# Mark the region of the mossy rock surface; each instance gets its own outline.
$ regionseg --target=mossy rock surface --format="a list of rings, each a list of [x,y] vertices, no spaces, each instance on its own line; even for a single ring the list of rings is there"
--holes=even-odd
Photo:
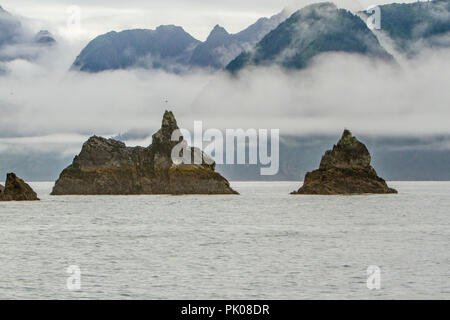
[[[377,175],[376,171],[371,165],[371,156],[365,145],[356,139],[349,130],[344,130],[341,138],[337,144],[330,150],[326,151],[321,161],[319,169],[306,173],[303,186],[297,191],[292,192],[292,194],[330,195],[375,194],[386,194],[397,193],[397,191],[388,187],[385,181]]]
[[[5,186],[0,193],[0,201],[38,201],[39,199],[36,193],[30,186],[17,176],[13,173],[8,173],[6,181]]]
[[[227,180],[215,171],[215,163],[211,163],[201,151],[194,148],[188,149],[202,155],[203,163],[194,165],[188,164],[175,165],[172,160],[171,155],[173,148],[184,141],[182,135],[177,142],[172,140],[172,134],[179,128],[172,112],[166,111],[163,117],[161,129],[153,135],[152,144],[146,148],[142,147],[128,147],[122,142],[95,136],[91,137],[83,146],[80,154],[76,156],[72,164],[63,170],[52,191],[53,195],[94,195],[163,194],[237,194],[231,188]]]

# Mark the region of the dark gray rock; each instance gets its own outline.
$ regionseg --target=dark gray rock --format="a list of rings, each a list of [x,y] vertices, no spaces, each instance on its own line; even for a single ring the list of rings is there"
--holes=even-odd
[[[352,136],[351,132],[346,129],[337,145],[334,146],[332,150],[327,151],[323,157],[320,164],[320,169],[325,170],[333,168],[337,168],[346,169],[350,168],[357,169],[363,169],[369,167],[371,162],[371,157],[365,145]]]
[[[185,161],[174,163],[172,159],[172,149],[185,139],[181,136],[178,141],[172,141],[172,133],[179,128],[172,112],[165,111],[161,129],[153,135],[152,143],[148,148],[138,147],[128,147],[120,141],[93,136],[85,143],[79,155],[75,157],[73,163],[62,172],[53,189],[52,195],[94,195],[109,194],[113,195],[144,194],[237,194],[230,186],[228,181],[215,171],[215,163],[206,156],[202,158],[201,163],[197,164],[193,162]],[[202,151],[191,148],[191,161],[194,154]]]
[[[39,200],[36,193],[34,192],[32,188],[21,179],[17,177],[14,173],[8,173],[4,189],[0,194],[0,201],[35,201]]]
[[[388,187],[385,181],[377,175],[376,171],[371,165],[371,157],[365,145],[352,136],[350,130],[345,130],[338,144],[334,146],[332,150],[327,151],[322,158],[319,169],[307,173],[305,177],[303,186],[297,191],[291,194],[331,195],[344,194],[382,194],[397,193],[397,191]]]

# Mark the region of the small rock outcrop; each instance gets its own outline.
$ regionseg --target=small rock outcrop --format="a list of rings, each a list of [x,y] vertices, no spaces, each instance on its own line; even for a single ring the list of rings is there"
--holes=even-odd
[[[192,159],[194,154],[202,156],[198,165],[188,161],[176,163],[172,160],[172,150],[181,143],[186,143],[181,135],[178,141],[172,141],[172,133],[179,128],[172,112],[166,111],[164,115],[161,129],[152,136],[152,144],[148,147],[128,147],[120,141],[94,136],[85,142],[79,155],[75,157],[73,163],[62,172],[53,189],[52,195],[121,195],[154,194],[238,194],[230,186],[229,182],[215,171],[215,163],[200,150],[186,146]]]
[[[388,187],[385,181],[377,175],[376,171],[371,165],[371,156],[365,145],[352,136],[350,130],[345,130],[338,144],[334,146],[332,150],[328,150],[322,158],[319,169],[307,173],[305,177],[303,187],[291,194],[328,195],[337,195],[341,194],[345,195],[356,194],[386,194],[397,193],[397,191]]]
[[[36,193],[30,186],[21,179],[17,177],[14,173],[8,173],[6,181],[4,188],[0,186],[0,201],[35,201],[39,200]]]

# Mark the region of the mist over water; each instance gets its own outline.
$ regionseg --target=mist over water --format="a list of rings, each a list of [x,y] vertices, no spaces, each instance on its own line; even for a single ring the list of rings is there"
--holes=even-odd
[[[129,299],[290,299],[308,298],[415,299],[450,299],[449,244],[450,229],[448,219],[450,182],[390,182],[389,185],[399,190],[399,195],[335,196],[289,196],[289,192],[299,188],[299,182],[234,182],[231,186],[240,192],[241,196],[47,196],[54,183],[30,183],[43,201],[36,203],[0,203],[0,242],[2,246],[0,252],[0,298],[60,299],[64,298]],[[72,264],[81,268],[81,291],[69,291],[66,287],[67,269]],[[381,290],[368,290],[366,270],[371,264],[381,268]]]

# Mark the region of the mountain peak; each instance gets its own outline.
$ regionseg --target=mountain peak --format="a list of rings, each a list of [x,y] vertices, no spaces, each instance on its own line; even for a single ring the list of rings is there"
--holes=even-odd
[[[229,36],[229,34],[226,30],[226,29],[217,24],[213,29],[207,39],[207,41],[210,41],[216,39],[221,39],[221,38]]]
[[[36,34],[35,38],[35,42],[41,44],[45,44],[49,45],[50,44],[54,44],[56,41],[51,33],[47,30],[41,30]]]
[[[221,26],[218,24],[216,24],[212,31],[212,33],[215,32],[221,32],[225,33],[229,34],[228,33],[225,28]]]
[[[292,15],[293,16],[301,17],[303,19],[307,18],[308,19],[312,19],[310,18],[316,19],[329,18],[329,14],[334,15],[339,9],[334,3],[330,2],[321,2],[317,3],[313,3],[295,11]]]
[[[353,137],[351,131],[347,129],[344,129],[342,136],[339,142],[338,141],[338,145],[345,145],[350,144],[357,139]]]
[[[351,132],[347,129],[345,129],[339,142],[334,146],[332,150],[326,152],[322,159],[320,166],[321,169],[336,168],[357,168],[355,167],[365,168],[370,165],[371,159],[369,152],[364,144],[354,137]]]
[[[180,32],[180,31],[184,32],[184,29],[182,27],[171,24],[172,25],[161,25],[157,27],[156,26],[156,31],[167,32]]]
[[[163,116],[162,124],[162,128],[176,129],[178,128],[177,123],[177,122],[172,111],[168,111],[166,110]]]

